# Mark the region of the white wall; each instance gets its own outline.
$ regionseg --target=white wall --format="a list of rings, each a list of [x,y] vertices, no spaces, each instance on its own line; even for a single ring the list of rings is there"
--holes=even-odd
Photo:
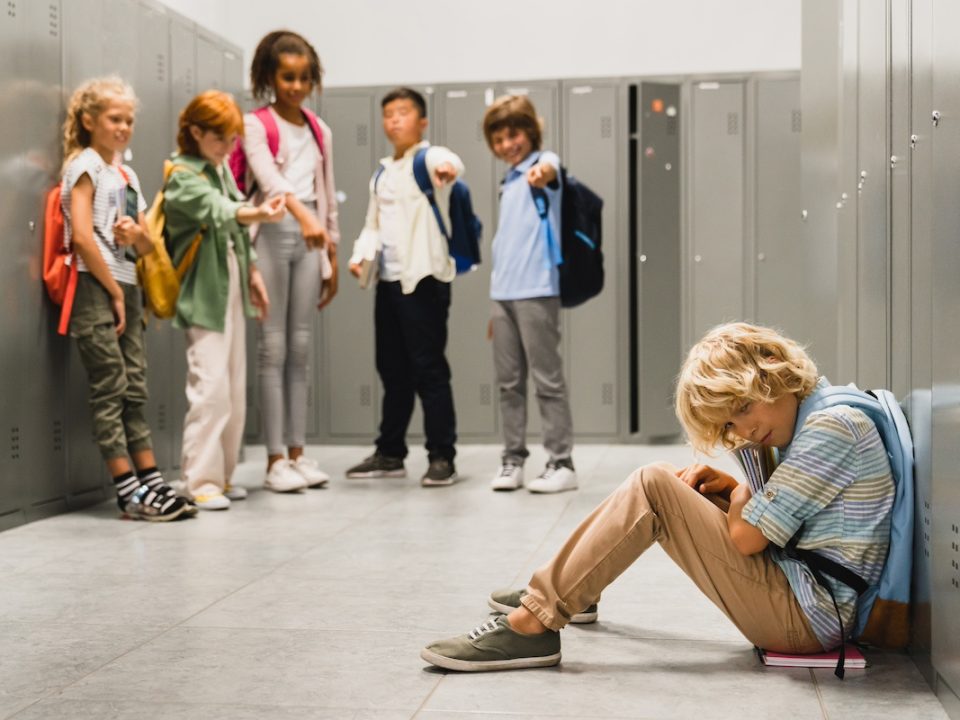
[[[450,0],[232,0],[164,0],[170,6],[242,46],[248,63],[258,39],[267,31],[284,27],[303,33],[316,47],[326,67],[326,86],[534,79],[539,78],[672,74],[800,69],[800,0],[486,0],[470,2]]]

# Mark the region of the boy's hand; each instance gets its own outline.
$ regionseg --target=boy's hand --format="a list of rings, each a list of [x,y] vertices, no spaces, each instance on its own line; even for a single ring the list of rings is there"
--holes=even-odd
[[[354,277],[359,279],[362,271],[361,263],[350,263],[348,267],[349,271]]]
[[[707,465],[695,464],[677,471],[677,477],[692,488],[705,495],[714,494],[730,500],[733,491],[741,485],[731,476]]]
[[[557,179],[557,171],[552,165],[548,164],[535,163],[527,172],[527,181],[531,186],[542,189]]]
[[[443,185],[455,181],[457,176],[456,170],[452,164],[448,162],[444,162],[436,168],[434,173],[437,186],[438,185]]]

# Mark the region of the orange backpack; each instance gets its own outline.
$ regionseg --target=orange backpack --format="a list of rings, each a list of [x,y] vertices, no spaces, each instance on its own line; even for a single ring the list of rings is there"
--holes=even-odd
[[[78,279],[78,272],[75,254],[64,242],[64,220],[61,204],[61,188],[59,184],[49,190],[46,197],[44,215],[43,260],[42,267],[43,279],[48,295],[53,302],[61,307],[60,321],[58,327],[58,334],[67,335]]]

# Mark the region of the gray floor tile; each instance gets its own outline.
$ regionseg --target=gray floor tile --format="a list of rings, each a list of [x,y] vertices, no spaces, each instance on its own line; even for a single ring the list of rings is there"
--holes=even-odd
[[[448,673],[423,710],[543,715],[546,709],[554,718],[617,717],[649,718],[653,720],[701,718],[785,717],[784,708],[790,708],[789,718],[819,720],[822,716],[815,686],[807,670],[768,673],[758,662],[750,645],[743,643],[682,642],[658,640],[623,640],[606,637],[586,638],[564,634],[564,660],[558,668],[515,672],[506,679],[502,673],[476,674]]]
[[[400,710],[413,713],[442,677],[421,671],[422,664],[418,657],[420,637],[401,633],[364,633],[323,631],[247,630],[191,627],[177,628],[102,668],[64,691],[64,697],[92,700],[129,700],[131,688],[137,688],[137,697],[145,702],[202,703],[217,705],[261,705],[283,707],[351,708],[357,710]]]
[[[7,695],[26,698],[40,696],[52,691],[60,690],[127,652],[150,640],[161,632],[160,628],[144,625],[121,624],[109,625],[0,623],[0,688],[0,698]]]
[[[29,697],[19,697],[0,693],[0,718],[5,720],[12,717],[22,710],[27,708],[36,702],[37,695],[32,695]]]
[[[178,703],[115,701],[92,701],[60,697],[41,701],[16,716],[16,720],[142,720],[148,719],[179,720],[408,720],[412,715],[406,711],[366,711],[347,708],[332,708],[328,709],[305,706],[279,707],[275,705],[249,705],[196,703]]]

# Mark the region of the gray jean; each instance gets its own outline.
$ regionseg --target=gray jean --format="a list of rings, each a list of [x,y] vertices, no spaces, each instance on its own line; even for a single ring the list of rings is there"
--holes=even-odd
[[[532,377],[542,419],[543,443],[551,461],[570,458],[573,442],[572,418],[563,374],[560,350],[560,301],[558,297],[507,301],[494,301],[492,316],[494,363],[499,392],[504,441],[503,460],[510,459],[521,463],[529,455],[526,444],[527,404],[527,377]]]
[[[297,220],[288,214],[285,219],[276,224],[261,226],[256,241],[257,265],[263,277],[270,303],[268,318],[259,324],[257,364],[262,414],[267,450],[271,454],[282,454],[285,447],[304,447],[306,439],[306,419],[308,395],[307,368],[312,340],[312,325],[319,297],[321,278],[320,252],[306,248]]]

